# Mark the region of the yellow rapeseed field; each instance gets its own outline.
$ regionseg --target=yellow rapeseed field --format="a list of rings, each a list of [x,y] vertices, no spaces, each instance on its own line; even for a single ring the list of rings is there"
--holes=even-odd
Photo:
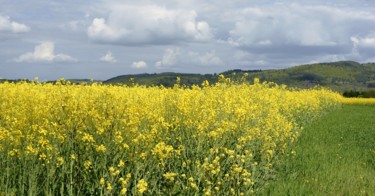
[[[341,101],[343,104],[354,105],[375,105],[375,98],[344,98],[344,96],[341,100]]]
[[[189,88],[176,85],[172,88],[137,86],[114,86],[98,84],[74,85],[62,80],[54,84],[34,82],[8,83],[0,83],[0,195],[138,195],[169,195],[173,194],[192,195],[248,195],[257,191],[274,174],[273,166],[280,155],[289,154],[287,148],[297,138],[303,127],[314,119],[331,110],[341,106],[340,95],[324,89],[294,90],[271,83],[260,83],[256,79],[252,85],[245,83],[235,83],[220,75],[220,82],[214,85],[204,82],[201,87],[195,86]]]

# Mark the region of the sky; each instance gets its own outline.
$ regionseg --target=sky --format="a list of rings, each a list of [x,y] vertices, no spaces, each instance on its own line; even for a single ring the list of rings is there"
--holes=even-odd
[[[252,70],[257,69],[280,69],[302,64],[348,60],[360,62],[375,62],[375,0],[285,0],[281,1],[257,0],[186,0],[182,1],[170,0],[96,0],[84,1],[62,0],[0,0],[0,78],[11,79],[32,79],[37,77],[41,80],[53,80],[61,78],[72,79],[92,79],[105,80],[119,75],[143,73],[177,72],[184,73],[219,73],[227,70],[236,69]]]

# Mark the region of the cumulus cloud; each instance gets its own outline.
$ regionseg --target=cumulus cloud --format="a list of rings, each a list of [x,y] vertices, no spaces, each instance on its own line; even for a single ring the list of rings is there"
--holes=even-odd
[[[212,38],[212,36],[209,24],[205,21],[197,20],[198,15],[195,10],[171,9],[155,5],[134,5],[120,4],[110,8],[110,13],[107,19],[100,17],[93,19],[92,24],[88,27],[87,32],[89,38],[94,41],[107,43],[126,44],[167,44],[182,41],[206,41]]]
[[[88,36],[93,39],[99,41],[107,42],[111,42],[117,40],[122,36],[125,36],[125,29],[114,29],[106,24],[106,23],[105,19],[101,18],[95,18],[92,23],[90,27],[89,25],[88,32]]]
[[[15,33],[19,33],[28,32],[31,30],[30,27],[29,27],[24,24],[12,21],[10,19],[8,16],[1,16],[0,14],[0,32],[3,31],[7,31]]]
[[[55,54],[54,51],[54,43],[52,42],[43,42],[39,45],[35,46],[34,51],[20,55],[18,58],[14,59],[15,62],[66,62],[77,61],[77,60],[68,55],[64,54]]]
[[[179,48],[167,48],[164,53],[162,58],[161,61],[156,62],[155,66],[160,68],[161,67],[176,66],[181,55],[180,50]]]
[[[192,51],[187,51],[182,53],[180,48],[167,48],[165,51],[163,56],[161,60],[155,63],[155,66],[158,68],[174,67],[180,65],[184,65],[188,64],[189,65],[210,66],[220,66],[224,65],[224,64],[223,60],[219,57],[217,56],[215,51],[211,51],[204,53],[200,53]]]
[[[373,33],[369,35],[364,37],[354,36],[353,36],[350,38],[353,43],[354,46],[356,47],[360,46],[361,47],[366,47],[375,48],[375,33]]]
[[[112,63],[116,63],[117,61],[114,57],[110,51],[108,51],[104,56],[100,58],[101,61],[106,62]]]
[[[141,68],[146,68],[147,67],[147,63],[143,61],[136,61],[138,62],[133,62],[131,66],[132,68],[143,69]]]

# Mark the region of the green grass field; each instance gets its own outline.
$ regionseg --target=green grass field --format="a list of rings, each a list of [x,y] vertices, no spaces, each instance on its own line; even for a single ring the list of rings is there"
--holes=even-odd
[[[275,181],[272,181],[264,187],[263,195],[375,195],[375,107],[367,106],[352,106],[344,105],[342,109],[328,114],[305,129],[298,140],[295,144],[295,156],[293,152],[283,158],[276,167],[279,171],[276,175]]]

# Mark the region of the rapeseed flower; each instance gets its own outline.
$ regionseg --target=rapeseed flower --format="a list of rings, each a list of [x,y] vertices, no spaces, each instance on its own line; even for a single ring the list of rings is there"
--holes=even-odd
[[[177,173],[169,172],[164,174],[163,173],[163,177],[170,182],[174,182],[175,178],[177,175]]]
[[[143,179],[142,179],[140,180],[139,180],[136,186],[137,190],[137,192],[140,192],[138,193],[143,194],[146,190],[147,192],[148,187],[148,183]]]

